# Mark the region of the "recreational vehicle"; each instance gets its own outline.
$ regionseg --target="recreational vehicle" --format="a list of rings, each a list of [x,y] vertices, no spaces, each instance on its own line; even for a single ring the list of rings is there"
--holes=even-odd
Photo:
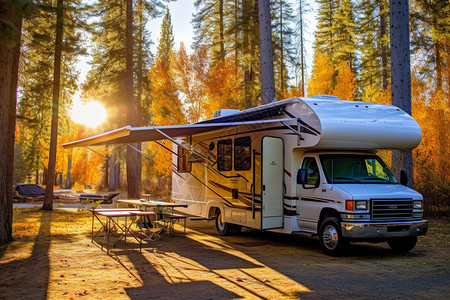
[[[214,218],[218,233],[224,235],[236,233],[244,227],[287,234],[305,234],[318,236],[322,247],[327,254],[340,254],[350,241],[386,241],[395,252],[406,252],[415,247],[417,236],[427,234],[428,223],[423,218],[423,196],[398,181],[377,153],[380,149],[402,150],[415,148],[421,141],[421,129],[412,117],[397,107],[390,105],[339,100],[333,96],[314,96],[309,98],[292,98],[241,111],[231,110],[222,110],[215,113],[214,118],[188,125],[161,126],[137,128],[126,127],[65,145],[67,147],[152,141],[171,140],[173,157],[172,188],[172,201],[187,204],[186,213],[208,219]]]

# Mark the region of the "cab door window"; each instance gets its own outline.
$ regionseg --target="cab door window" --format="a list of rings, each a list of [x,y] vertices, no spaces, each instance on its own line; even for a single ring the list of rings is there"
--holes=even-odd
[[[319,182],[320,179],[319,170],[316,160],[312,157],[307,157],[303,160],[302,169],[307,169],[307,185],[310,186],[316,186]]]

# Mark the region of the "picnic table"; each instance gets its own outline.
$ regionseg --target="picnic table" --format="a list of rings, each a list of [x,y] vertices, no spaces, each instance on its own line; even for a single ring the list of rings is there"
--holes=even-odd
[[[166,229],[169,236],[171,236],[174,232],[174,224],[182,219],[184,222],[184,236],[186,233],[186,222],[187,216],[182,214],[174,214],[174,208],[181,207],[187,207],[187,205],[179,203],[169,202],[158,200],[143,200],[145,199],[137,200],[130,200],[122,199],[115,202],[119,203],[126,204],[141,208],[144,210],[147,208],[155,208],[159,210],[156,213],[159,218],[159,221],[163,221],[164,228]],[[162,208],[170,208],[170,213],[162,213]]]
[[[106,233],[105,234],[101,243],[101,248],[106,247],[107,253],[109,255],[111,246],[110,242],[111,237],[114,235],[118,236],[118,240],[112,245],[114,248],[122,239],[126,242],[127,236],[132,236],[139,244],[141,252],[142,248],[142,239],[131,230],[133,224],[139,220],[139,218],[155,214],[154,212],[148,211],[144,211],[137,209],[89,209],[92,213],[92,226],[91,241],[94,242],[94,238],[102,232]],[[99,221],[101,225],[94,235],[94,228],[95,218]],[[120,224],[119,218],[124,218],[125,222]],[[131,218],[136,217],[138,218]]]

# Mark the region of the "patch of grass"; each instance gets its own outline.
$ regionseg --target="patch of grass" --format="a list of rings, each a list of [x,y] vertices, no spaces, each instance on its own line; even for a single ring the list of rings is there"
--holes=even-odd
[[[429,226],[427,235],[423,236],[419,238],[419,244],[422,245],[440,246],[445,247],[450,247],[450,222],[446,220],[442,219],[433,219],[429,221]]]

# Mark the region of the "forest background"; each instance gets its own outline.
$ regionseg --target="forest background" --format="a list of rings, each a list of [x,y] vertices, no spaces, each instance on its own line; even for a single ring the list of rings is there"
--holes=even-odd
[[[135,126],[166,125],[189,123],[212,117],[214,111],[222,108],[245,109],[261,104],[258,9],[257,0],[195,0],[192,21],[195,33],[191,50],[182,45],[175,47],[171,16],[165,0],[133,0],[133,94],[136,104]],[[126,1],[112,0],[92,1],[64,0],[64,32],[59,110],[59,122],[55,185],[61,188],[71,187],[81,191],[86,184],[95,184],[97,190],[126,190],[126,146],[93,149],[77,148],[67,152],[61,147],[63,143],[127,125],[126,68]],[[317,10],[317,27],[307,29],[314,32],[314,41],[306,41],[307,15],[312,7],[304,0],[275,0],[271,4],[276,99],[319,94],[332,94],[349,101],[391,103],[390,80],[389,17],[388,0],[318,0],[314,6]],[[416,189],[426,197],[425,207],[428,213],[447,214],[450,208],[449,136],[450,52],[450,5],[448,0],[410,0],[411,77],[412,115],[421,125],[423,136],[421,144],[413,151]],[[52,109],[52,90],[56,25],[55,1],[39,0],[23,22],[14,165],[14,183],[27,182],[43,183],[49,156]],[[152,143],[143,143],[141,148],[144,153],[140,166],[142,175],[141,191],[155,194],[170,191],[171,153],[161,150],[154,156],[159,146]],[[107,109],[107,120],[94,129],[73,122],[70,109],[78,90],[83,101],[100,103]],[[90,69],[84,82],[79,82],[76,65],[82,56],[91,56]],[[147,22],[162,17],[161,32],[156,42],[152,40]],[[314,43],[314,60],[305,59],[305,42]],[[387,151],[380,154],[389,162],[391,156]],[[151,43],[156,43],[156,51],[152,51]]]

